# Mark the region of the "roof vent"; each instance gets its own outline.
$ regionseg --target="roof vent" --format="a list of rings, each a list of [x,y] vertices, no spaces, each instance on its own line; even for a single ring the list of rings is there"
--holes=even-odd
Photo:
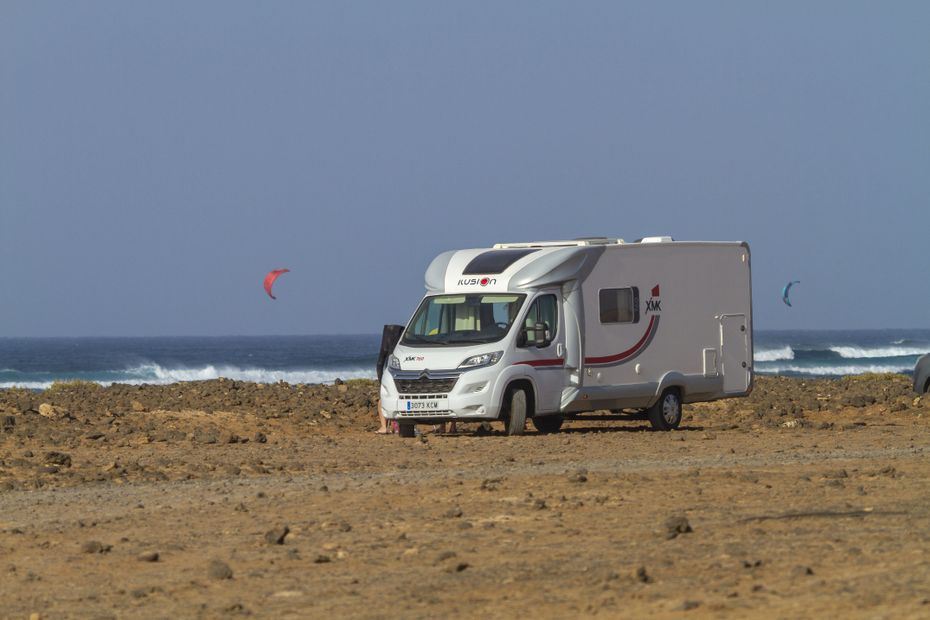
[[[638,239],[638,243],[660,243],[671,242],[675,240],[670,236],[652,236],[650,237],[645,237],[639,240]]]

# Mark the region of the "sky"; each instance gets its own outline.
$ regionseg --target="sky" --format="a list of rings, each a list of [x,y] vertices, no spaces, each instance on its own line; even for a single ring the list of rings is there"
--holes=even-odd
[[[379,333],[382,323],[405,323],[423,294],[423,273],[434,256],[447,249],[489,246],[495,242],[607,236],[631,240],[654,234],[685,240],[745,240],[752,248],[755,329],[930,328],[930,36],[930,2],[443,2],[31,1],[0,1],[0,337]],[[287,266],[270,301],[260,286],[267,270]],[[788,280],[801,280],[792,291],[793,309],[781,304],[781,289]]]

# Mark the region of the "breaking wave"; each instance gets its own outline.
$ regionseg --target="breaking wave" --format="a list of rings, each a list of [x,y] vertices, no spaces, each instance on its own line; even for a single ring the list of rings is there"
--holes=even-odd
[[[152,363],[119,370],[74,372],[70,373],[28,373],[10,369],[0,370],[0,388],[16,387],[37,390],[46,389],[55,382],[79,380],[94,382],[103,385],[117,383],[133,385],[150,384],[168,384],[187,381],[198,381],[222,378],[260,383],[275,383],[281,381],[294,384],[321,383],[330,383],[338,379],[375,379],[374,369],[360,367],[288,369],[246,368],[228,365],[209,365],[193,368],[174,368]]]
[[[855,375],[866,373],[910,373],[913,369],[913,364],[882,364],[842,365],[820,365],[774,364],[756,368],[758,372],[765,374],[792,375],[833,376]]]
[[[930,351],[929,347],[899,347],[901,346],[889,347],[866,348],[851,346],[833,346],[828,349],[845,359],[885,358],[921,355]]]
[[[757,362],[770,362],[786,360],[793,360],[795,356],[794,350],[790,346],[786,346],[775,349],[761,350],[754,351],[754,360]]]

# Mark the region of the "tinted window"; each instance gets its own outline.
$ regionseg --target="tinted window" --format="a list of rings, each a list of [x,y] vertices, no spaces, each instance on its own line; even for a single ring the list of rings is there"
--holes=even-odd
[[[599,293],[599,307],[601,323],[637,323],[639,319],[639,296],[637,287],[609,289],[602,289]]]
[[[521,258],[537,251],[537,249],[505,249],[501,250],[494,250],[482,253],[470,261],[463,271],[463,275],[490,274],[500,274],[515,262]]]

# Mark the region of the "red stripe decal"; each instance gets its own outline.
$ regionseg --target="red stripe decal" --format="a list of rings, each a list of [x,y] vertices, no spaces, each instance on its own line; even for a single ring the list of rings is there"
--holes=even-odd
[[[585,357],[585,364],[603,364],[621,361],[633,355],[639,351],[647,341],[652,332],[657,315],[653,315],[643,335],[639,341],[629,349],[620,353],[601,357]]]
[[[564,359],[547,359],[545,360],[534,360],[518,361],[511,365],[529,365],[535,367],[558,366],[564,365]]]

